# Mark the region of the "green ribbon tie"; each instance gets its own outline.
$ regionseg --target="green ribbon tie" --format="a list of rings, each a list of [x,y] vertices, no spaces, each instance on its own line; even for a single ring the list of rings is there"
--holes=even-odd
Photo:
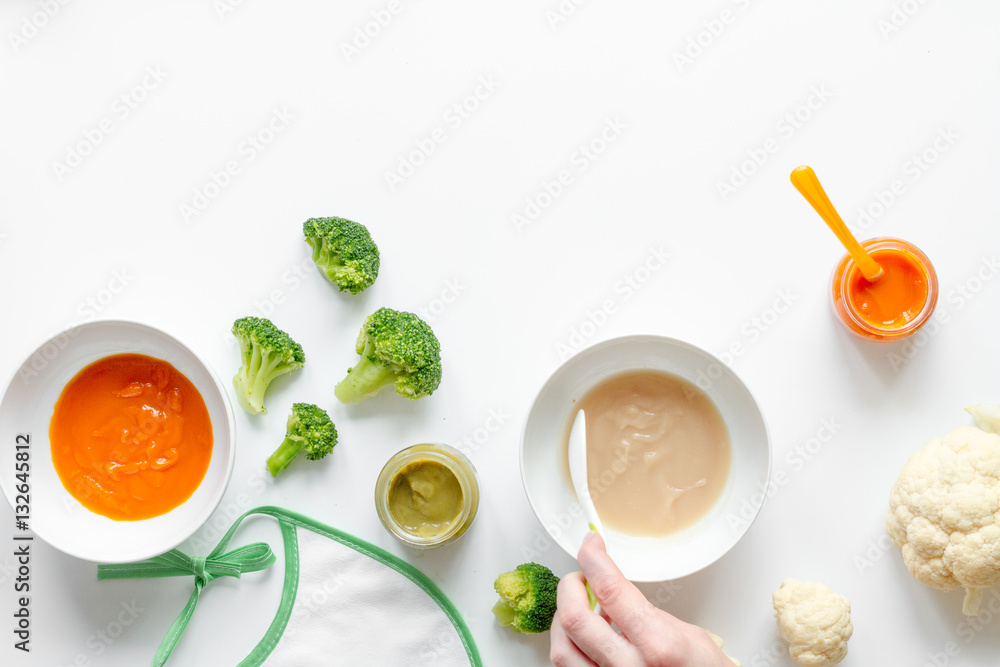
[[[130,578],[149,578],[194,575],[195,588],[184,609],[171,626],[153,658],[152,665],[159,667],[164,665],[188,624],[197,604],[202,588],[214,579],[225,576],[240,578],[242,574],[266,569],[274,563],[276,558],[269,545],[262,542],[246,545],[220,555],[215,555],[228,543],[226,539],[207,557],[191,557],[175,549],[146,561],[121,564],[99,564],[97,575],[98,580]]]

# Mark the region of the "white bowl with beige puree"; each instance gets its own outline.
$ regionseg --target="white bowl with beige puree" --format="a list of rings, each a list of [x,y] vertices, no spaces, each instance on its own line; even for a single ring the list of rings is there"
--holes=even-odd
[[[605,341],[579,352],[558,368],[540,390],[529,410],[522,433],[520,457],[522,481],[532,509],[551,538],[574,558],[589,526],[574,493],[566,464],[566,443],[570,425],[582,399],[597,386],[617,376],[642,370],[673,375],[702,391],[710,401],[671,402],[662,392],[642,406],[652,406],[654,424],[632,440],[630,456],[589,457],[588,478],[598,511],[617,512],[619,520],[609,525],[602,512],[608,550],[628,579],[635,581],[662,581],[686,576],[707,567],[728,552],[746,533],[762,506],[771,470],[770,440],[763,416],[750,391],[727,365],[703,350],[683,341],[655,335],[633,335]],[[674,429],[682,439],[693,438],[692,449],[706,446],[691,429],[691,423],[711,423],[711,415],[689,414],[706,406],[709,413],[713,403],[729,434],[728,459],[714,469],[689,467],[705,457],[692,450],[689,456],[674,451],[668,456],[672,464],[651,476],[642,471],[659,455],[654,447],[638,448],[636,441],[663,430],[656,411],[672,411],[671,429],[677,415],[687,412],[688,426]],[[679,489],[696,488],[695,479],[706,475],[715,489],[694,520],[681,516],[674,526],[657,531],[644,519],[623,522],[621,506],[634,507],[636,514],[665,516],[664,506],[675,500]],[[597,429],[597,415],[588,414],[588,435]],[[592,393],[586,404],[597,406]],[[642,490],[637,497],[634,486],[641,485]],[[655,484],[654,479],[671,480]]]

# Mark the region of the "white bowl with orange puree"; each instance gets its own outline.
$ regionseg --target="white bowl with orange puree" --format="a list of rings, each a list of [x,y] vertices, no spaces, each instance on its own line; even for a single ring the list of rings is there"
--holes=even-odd
[[[588,477],[590,492],[603,523],[608,550],[627,578],[634,581],[661,581],[683,577],[703,569],[727,553],[747,531],[762,506],[770,479],[771,457],[769,436],[763,416],[750,391],[725,364],[701,349],[682,341],[657,335],[632,335],[601,342],[577,353],[556,370],[540,390],[528,412],[521,438],[521,478],[532,509],[550,537],[574,558],[589,527],[569,479],[566,448],[569,429],[577,410],[583,408],[587,416]]]
[[[106,563],[129,562],[154,557],[181,544],[209,519],[224,495],[234,466],[235,437],[233,411],[222,384],[208,366],[188,347],[169,334],[148,325],[126,321],[94,321],[60,333],[38,348],[14,373],[0,405],[0,487],[17,517],[23,515],[29,531],[59,550],[81,559]],[[26,488],[30,502],[23,503]]]

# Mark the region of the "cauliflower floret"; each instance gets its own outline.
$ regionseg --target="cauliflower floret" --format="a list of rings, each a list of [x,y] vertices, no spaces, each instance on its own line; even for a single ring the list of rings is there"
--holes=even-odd
[[[970,413],[974,418],[977,427],[986,432],[1000,435],[1000,404],[979,403],[966,407],[966,411]]]
[[[977,614],[985,590],[1000,581],[1000,437],[974,427],[962,426],[930,442],[910,458],[892,489],[886,521],[887,534],[901,548],[905,564],[912,575],[920,582],[941,590],[952,590],[962,585],[967,590],[962,612],[971,616]]]
[[[843,596],[835,593],[825,585],[786,578],[772,597],[781,636],[789,645],[789,654],[800,665],[812,667],[826,667],[840,663],[847,654],[848,647],[847,643],[853,633],[853,625],[850,618],[850,602]]]

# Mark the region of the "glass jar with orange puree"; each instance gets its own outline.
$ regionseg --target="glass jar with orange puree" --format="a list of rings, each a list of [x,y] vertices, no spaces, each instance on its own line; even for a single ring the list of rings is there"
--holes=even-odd
[[[866,339],[882,342],[898,340],[915,333],[929,318],[935,306],[938,294],[938,281],[933,267],[926,255],[915,246],[901,239],[886,237],[880,237],[861,242],[862,246],[882,268],[882,276],[870,283],[863,275],[849,254],[844,256],[835,269],[832,278],[832,303],[836,313],[849,330]]]

